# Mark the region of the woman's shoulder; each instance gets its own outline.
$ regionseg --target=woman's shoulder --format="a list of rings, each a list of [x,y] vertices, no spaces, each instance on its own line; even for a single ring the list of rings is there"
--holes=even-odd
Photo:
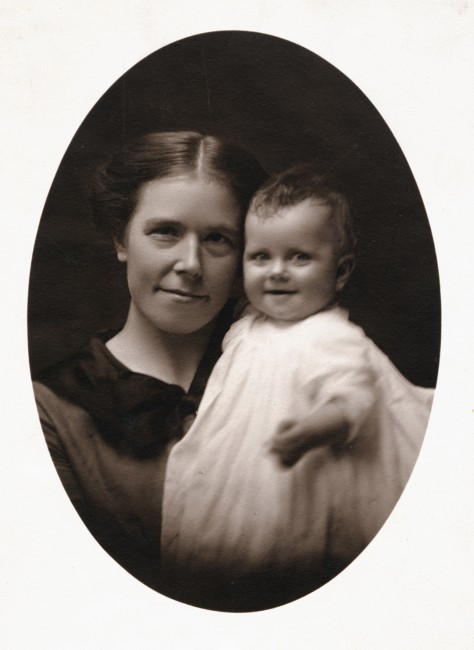
[[[32,383],[34,396],[39,409],[46,414],[51,411],[57,412],[55,411],[67,410],[70,408],[78,408],[75,404],[51,388],[47,383],[43,383],[40,378],[34,379]]]
[[[160,453],[169,440],[181,436],[181,418],[187,406],[183,404],[185,393],[181,387],[165,383],[153,377],[136,373],[122,365],[108,350],[102,337],[95,337],[81,351],[35,377],[34,388],[42,423],[52,423],[64,436],[83,435],[80,430],[93,427],[107,443],[125,454],[140,457],[150,457]]]
[[[54,429],[58,436],[76,430],[83,430],[90,423],[90,413],[84,400],[87,393],[92,391],[107,356],[105,350],[104,336],[98,335],[76,351],[65,358],[33,374],[33,391],[39,415],[43,428]]]
[[[79,378],[93,382],[97,377],[113,371],[116,375],[126,369],[115,359],[106,346],[106,341],[114,335],[115,331],[104,331],[93,336],[85,343],[61,360],[50,365],[33,374],[33,381],[48,386],[53,389],[63,384]]]
[[[73,354],[33,376],[35,383],[45,386],[58,395],[89,410],[94,410],[102,405],[108,409],[112,407],[122,410],[126,403],[133,401],[147,393],[155,396],[161,387],[167,393],[175,392],[181,394],[183,390],[151,377],[134,372],[122,364],[109,350],[105,342],[114,334],[110,332],[102,332],[92,337],[89,342]]]
[[[39,381],[33,381],[33,390],[39,419],[50,450],[62,441],[69,439],[74,440],[80,440],[90,435],[90,430],[96,430],[90,416],[84,408],[66,397],[58,393]]]

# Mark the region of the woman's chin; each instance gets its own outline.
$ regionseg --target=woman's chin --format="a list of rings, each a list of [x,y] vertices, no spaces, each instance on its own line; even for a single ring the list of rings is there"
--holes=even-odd
[[[193,318],[188,316],[188,317],[181,319],[164,319],[154,323],[157,330],[166,334],[173,335],[183,336],[195,334],[208,330],[212,330],[216,317],[208,318]]]

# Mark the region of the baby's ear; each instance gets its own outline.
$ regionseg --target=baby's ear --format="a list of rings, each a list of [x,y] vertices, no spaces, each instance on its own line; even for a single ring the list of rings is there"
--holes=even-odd
[[[353,254],[348,254],[339,259],[337,266],[336,281],[336,291],[341,291],[344,287],[353,271],[355,266],[355,260]]]

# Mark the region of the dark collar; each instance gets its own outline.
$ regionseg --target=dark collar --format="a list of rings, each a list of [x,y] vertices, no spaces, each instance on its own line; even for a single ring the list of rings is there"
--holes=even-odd
[[[105,440],[121,452],[141,458],[153,457],[159,454],[170,439],[183,436],[182,424],[185,417],[196,412],[210,374],[221,352],[222,339],[231,324],[233,308],[229,305],[220,315],[213,334],[188,392],[179,387],[149,376],[133,372],[120,363],[110,352],[104,343],[116,333],[111,331],[102,333],[92,338],[88,344],[73,356],[41,373],[36,379],[47,386],[56,393],[84,409],[95,422],[100,433]]]

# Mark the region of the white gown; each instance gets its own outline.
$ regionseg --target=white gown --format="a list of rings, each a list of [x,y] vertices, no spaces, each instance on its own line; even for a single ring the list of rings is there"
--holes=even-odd
[[[429,418],[433,390],[416,387],[406,380],[361,329],[348,321],[344,310],[335,308],[294,323],[274,322],[251,309],[231,328],[224,341],[224,352],[211,375],[196,419],[186,436],[174,447],[168,461],[164,492],[161,558],[168,571],[221,572],[230,578],[265,571],[285,574],[317,571],[326,557],[336,558],[346,566],[371,540],[387,518],[403,490],[416,461]],[[268,447],[282,419],[297,419],[299,415],[335,399],[351,425],[348,442],[336,448],[326,447],[308,452],[293,468],[283,468]]]

